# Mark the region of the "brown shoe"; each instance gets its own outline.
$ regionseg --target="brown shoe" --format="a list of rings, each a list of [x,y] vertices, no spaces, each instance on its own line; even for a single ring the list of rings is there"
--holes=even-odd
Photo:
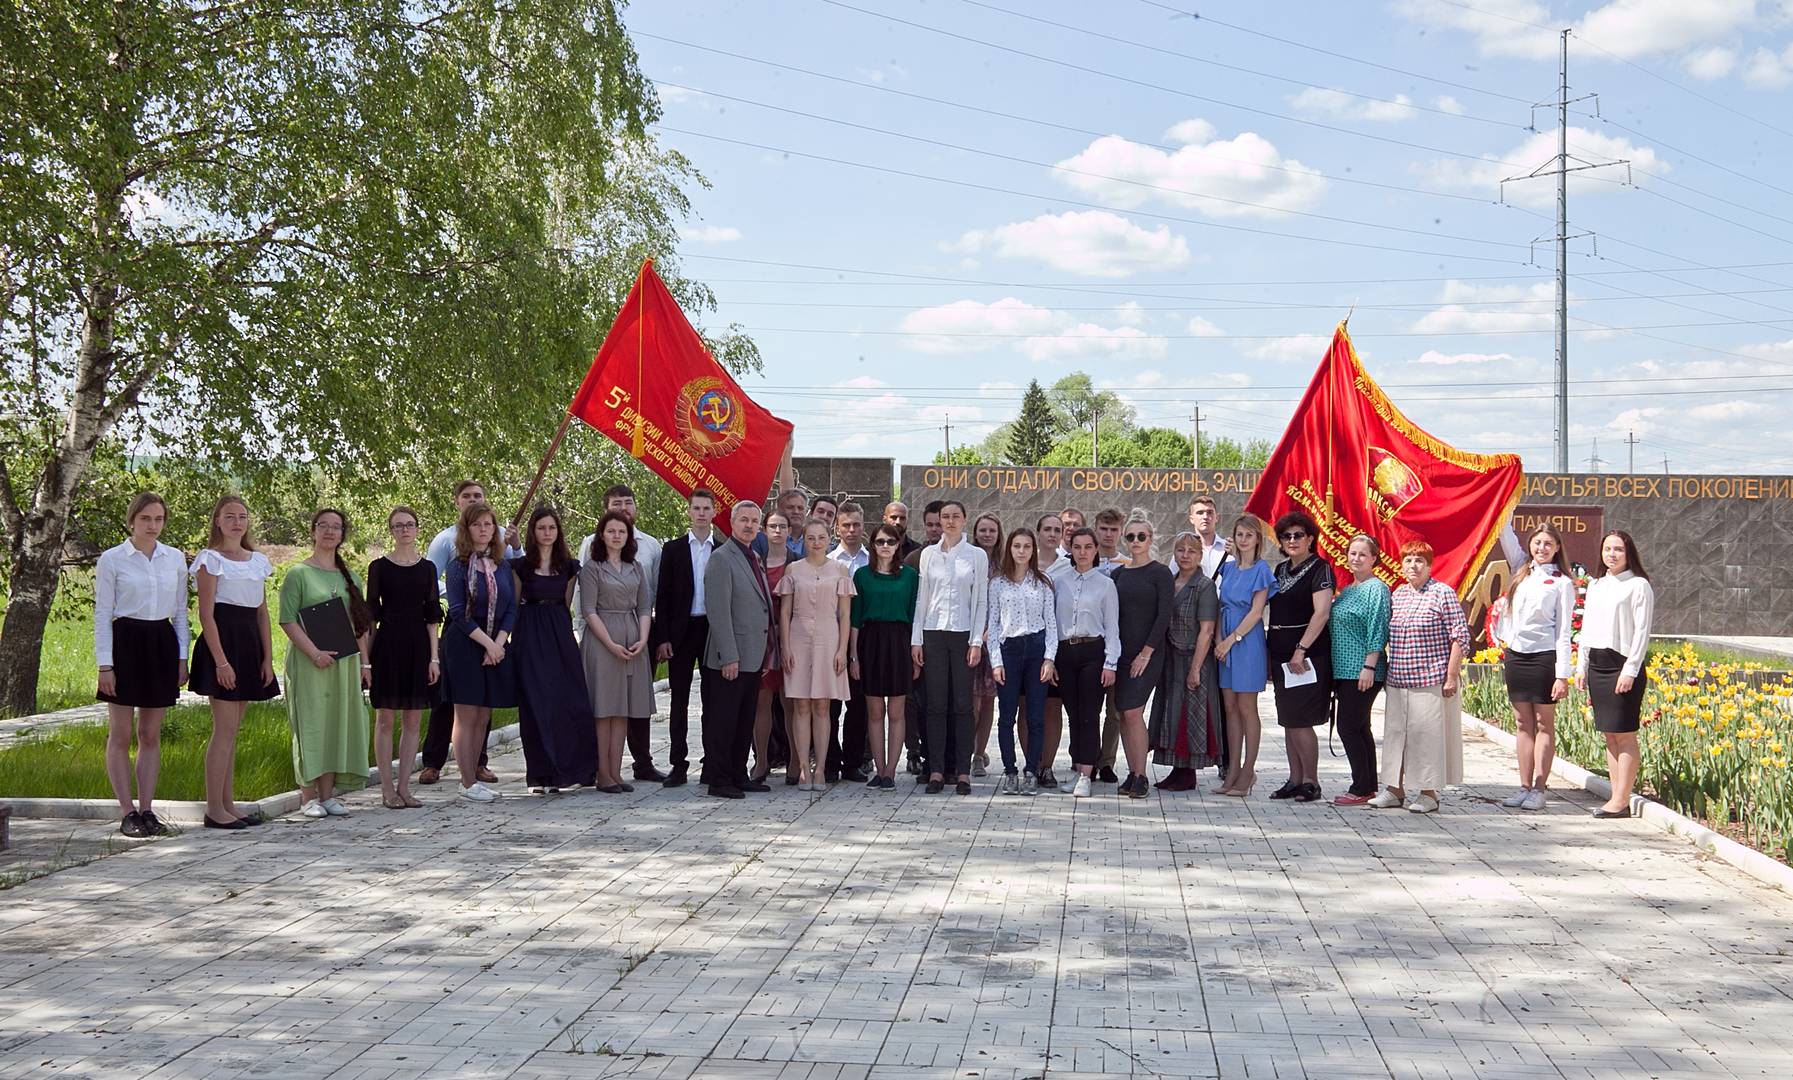
[[[440,775],[440,770],[435,768],[425,767],[420,772],[418,778],[418,783],[425,785],[434,785],[439,781]]]
[[[477,779],[481,782],[489,784],[498,783],[498,777],[488,767],[482,766],[477,771]]]

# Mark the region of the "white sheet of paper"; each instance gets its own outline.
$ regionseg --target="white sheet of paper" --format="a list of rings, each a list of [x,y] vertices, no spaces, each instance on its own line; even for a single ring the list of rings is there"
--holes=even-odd
[[[1281,665],[1284,678],[1284,689],[1290,689],[1317,683],[1317,670],[1313,664],[1309,663],[1305,672],[1297,673],[1292,671],[1289,664],[1285,663]]]

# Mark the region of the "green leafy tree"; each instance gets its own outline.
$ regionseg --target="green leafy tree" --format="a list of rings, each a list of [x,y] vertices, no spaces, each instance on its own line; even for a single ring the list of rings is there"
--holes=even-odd
[[[695,171],[648,136],[658,106],[620,19],[621,0],[535,0],[521,9],[492,0],[377,0],[317,6],[258,0],[216,4],[14,0],[0,17],[0,481],[9,591],[0,656],[0,713],[33,709],[38,654],[74,520],[92,548],[116,541],[124,497],[145,471],[128,465],[94,488],[96,460],[143,455],[205,462],[206,483],[221,485],[282,462],[294,497],[354,489],[369,506],[408,496],[445,519],[451,480],[478,476],[498,501],[517,498],[643,257],[669,252]],[[589,431],[564,447],[549,486],[588,507],[606,482],[648,474]],[[709,341],[720,360],[738,370],[758,364],[752,342],[732,330]],[[689,312],[714,307],[710,294],[663,261],[661,273]]]
[[[1201,464],[1204,469],[1237,469],[1262,470],[1267,463],[1272,446],[1270,440],[1256,439],[1241,442],[1228,437],[1213,438],[1204,434],[1202,438]]]
[[[932,463],[936,465],[976,465],[989,463],[983,454],[982,448],[977,446],[959,446],[953,448],[950,458],[944,450],[935,454]]]
[[[1089,429],[1099,416],[1103,439],[1111,431],[1118,434],[1132,427],[1135,411],[1113,392],[1096,390],[1089,375],[1077,372],[1058,379],[1048,393],[1048,401],[1061,418],[1061,427]]]
[[[1010,463],[1018,465],[1040,465],[1050,451],[1061,429],[1046,393],[1037,380],[1031,380],[1024,394],[1019,414],[1006,433],[1006,458]]]

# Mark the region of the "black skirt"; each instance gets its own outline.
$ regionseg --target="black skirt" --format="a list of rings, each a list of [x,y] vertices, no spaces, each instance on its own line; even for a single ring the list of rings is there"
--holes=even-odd
[[[214,604],[213,619],[222,652],[235,673],[236,687],[227,690],[217,682],[217,667],[204,633],[195,644],[188,687],[197,694],[228,701],[263,701],[278,697],[280,690],[277,679],[271,677],[265,685],[259,682],[264,657],[257,609],[219,602]]]
[[[912,684],[913,664],[911,646],[911,624],[891,621],[869,621],[862,625],[859,632],[858,656],[861,670],[861,692],[868,697],[902,697],[908,694]]]
[[[419,619],[402,620],[394,617],[382,622],[374,631],[369,647],[369,662],[372,668],[369,694],[372,707],[379,709],[408,710],[432,708],[440,699],[441,681],[433,685],[429,682],[428,669],[430,658],[429,624]]]
[[[1333,683],[1329,650],[1305,657],[1317,677],[1314,682],[1291,688],[1285,687],[1283,665],[1288,660],[1272,661],[1271,668],[1277,724],[1284,728],[1313,728],[1326,724],[1330,720]]]
[[[167,620],[144,620],[119,618],[112,621],[114,694],[96,693],[97,699],[103,702],[139,708],[169,708],[177,703],[179,691],[179,644],[172,624]]]
[[[1552,651],[1526,653],[1507,650],[1503,663],[1505,680],[1510,703],[1552,704],[1554,700],[1551,693],[1555,680],[1555,666],[1556,654]]]
[[[1631,733],[1640,729],[1641,709],[1648,685],[1647,666],[1635,677],[1631,690],[1621,695],[1616,690],[1616,683],[1626,661],[1624,654],[1614,650],[1594,648],[1588,652],[1587,686],[1596,729],[1604,733]]]
[[[1117,666],[1116,700],[1118,709],[1126,711],[1144,708],[1161,680],[1164,666],[1164,644],[1161,640],[1159,647],[1154,649],[1144,672],[1137,679],[1131,675],[1131,666],[1141,650],[1137,650],[1131,655],[1122,655]]]

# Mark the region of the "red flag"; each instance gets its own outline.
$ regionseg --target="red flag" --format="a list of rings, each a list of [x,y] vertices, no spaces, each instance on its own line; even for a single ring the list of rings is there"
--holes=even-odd
[[[1375,538],[1383,550],[1376,573],[1391,583],[1400,582],[1399,550],[1406,541],[1422,538],[1436,550],[1433,576],[1461,591],[1513,513],[1523,479],[1519,457],[1509,454],[1485,455],[1458,451],[1418,427],[1402,414],[1362,368],[1342,322],[1324,359],[1300,401],[1290,425],[1275,448],[1246,508],[1268,522],[1295,508],[1305,509],[1320,525],[1319,553],[1342,569],[1350,538],[1361,531]]]
[[[685,496],[700,486],[713,492],[720,506],[728,509],[741,500],[760,500],[769,492],[794,427],[751,401],[705,347],[648,260],[644,265],[570,407],[569,413],[623,446]]]

